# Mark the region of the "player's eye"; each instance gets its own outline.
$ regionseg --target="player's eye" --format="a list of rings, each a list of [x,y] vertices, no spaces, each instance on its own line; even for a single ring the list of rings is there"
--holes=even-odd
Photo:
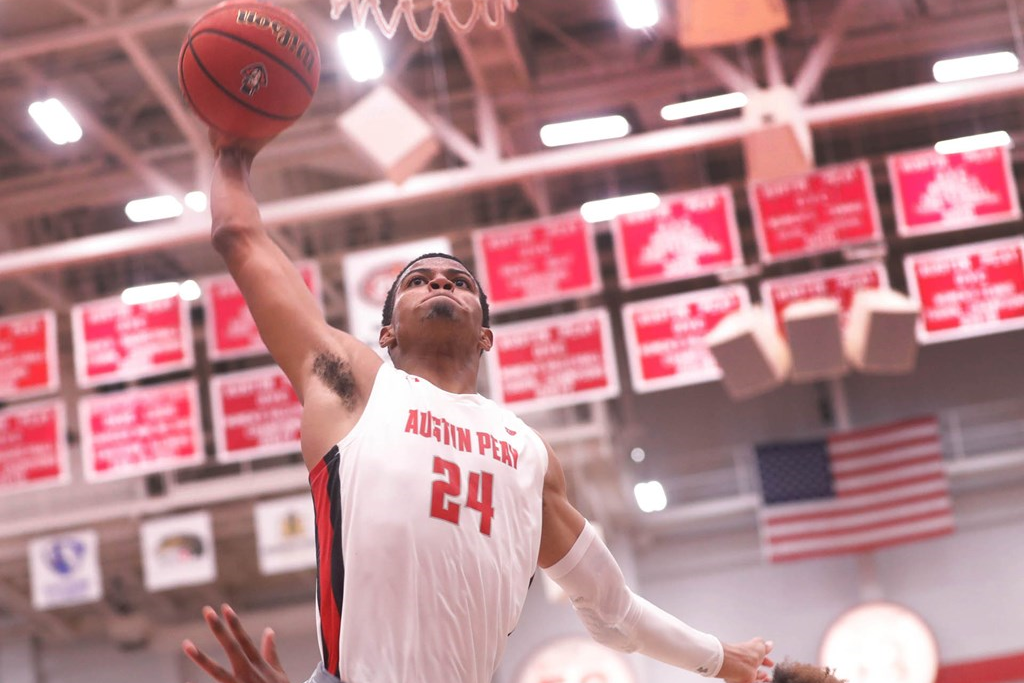
[[[467,288],[469,287],[469,281],[464,278],[457,278],[455,281],[455,285],[458,287]]]

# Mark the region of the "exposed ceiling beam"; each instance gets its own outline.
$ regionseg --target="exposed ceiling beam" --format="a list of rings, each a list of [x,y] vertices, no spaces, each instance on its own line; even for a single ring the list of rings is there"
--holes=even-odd
[[[711,49],[697,50],[694,55],[698,61],[720,81],[726,87],[736,91],[749,92],[757,89],[758,85],[752,77],[742,71],[729,60],[718,52]]]
[[[856,10],[860,6],[861,0],[842,0],[831,16],[828,27],[808,55],[794,81],[794,89],[800,102],[807,102],[820,84],[825,72],[835,53]]]
[[[272,202],[262,206],[263,218],[268,227],[334,218],[379,208],[441,198],[545,176],[558,175],[733,143],[753,131],[751,125],[738,118],[711,123],[681,126],[590,145],[539,152],[476,167],[435,171],[415,176],[401,186],[386,181]],[[811,105],[804,110],[810,126],[824,128],[855,124],[874,119],[899,116],[961,104],[1024,94],[1024,72],[972,81],[942,84],[934,83]],[[207,240],[209,227],[199,216],[174,222],[124,229],[0,255],[0,279],[64,266]]]

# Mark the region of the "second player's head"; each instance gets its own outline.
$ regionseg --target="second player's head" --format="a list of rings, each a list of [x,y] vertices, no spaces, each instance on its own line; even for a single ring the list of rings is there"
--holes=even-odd
[[[795,662],[783,662],[775,668],[772,678],[773,683],[847,683],[844,679],[837,678],[832,670],[818,666]]]

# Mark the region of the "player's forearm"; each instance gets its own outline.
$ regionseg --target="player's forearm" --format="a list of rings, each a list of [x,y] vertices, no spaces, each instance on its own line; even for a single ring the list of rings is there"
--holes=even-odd
[[[548,574],[567,592],[578,615],[594,639],[610,647],[627,652],[638,652],[672,665],[708,676],[717,676],[723,663],[723,647],[718,639],[691,627],[631,592],[626,585],[621,569],[588,523],[576,543],[564,558],[547,569]]]
[[[253,157],[250,153],[234,148],[225,148],[217,151],[211,187],[210,203],[212,222],[212,230],[211,237],[216,248],[222,253],[236,240],[234,238],[249,231],[263,231],[263,226],[258,206],[250,186],[249,176]]]

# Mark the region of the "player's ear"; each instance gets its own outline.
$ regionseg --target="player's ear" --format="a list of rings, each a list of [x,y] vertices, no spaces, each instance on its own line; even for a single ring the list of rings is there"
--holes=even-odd
[[[483,327],[481,330],[479,342],[479,348],[481,352],[490,351],[493,346],[493,331],[489,328]]]
[[[390,349],[398,343],[393,329],[393,325],[386,325],[381,328],[379,335],[379,347],[386,349]]]

